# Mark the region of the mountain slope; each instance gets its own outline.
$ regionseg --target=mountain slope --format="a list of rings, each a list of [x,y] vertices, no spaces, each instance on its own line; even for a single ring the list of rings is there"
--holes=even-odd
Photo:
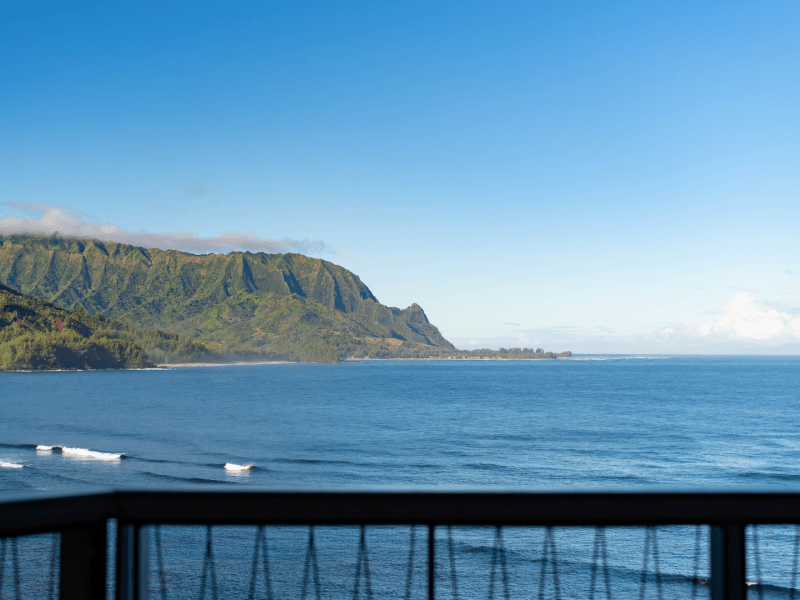
[[[92,369],[137,368],[154,366],[142,348],[130,339],[122,339],[111,323],[95,317],[90,317],[82,311],[66,311],[40,299],[22,294],[0,283],[0,369],[13,370]]]
[[[403,310],[382,305],[356,275],[333,263],[297,254],[275,254],[232,252],[226,255],[196,255],[170,250],[147,249],[115,243],[53,237],[0,236],[0,279],[22,291],[68,308],[78,307],[141,328],[157,328],[212,341],[220,349],[239,354],[252,353],[291,360],[336,360],[355,354],[375,354],[375,349],[393,356],[419,356],[453,347],[428,320],[421,308],[415,304]]]
[[[90,316],[80,307],[72,311],[65,310],[41,299],[26,295],[0,283],[0,369],[24,369],[29,370],[133,368],[153,366],[152,361],[171,362],[205,361],[213,358],[212,353],[202,344],[174,333],[168,333],[155,329],[141,330],[98,315]]]

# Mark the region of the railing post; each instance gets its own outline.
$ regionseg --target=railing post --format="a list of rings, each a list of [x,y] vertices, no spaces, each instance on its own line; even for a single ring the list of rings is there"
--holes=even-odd
[[[434,525],[428,525],[429,532],[428,530],[428,600],[435,600],[435,546]]]
[[[87,525],[82,528],[62,531],[60,545],[60,571],[59,594],[60,600],[106,600],[106,575],[107,543],[106,520]]]
[[[745,527],[741,524],[726,524],[711,526],[711,554],[710,558],[711,576],[711,600],[746,600],[745,561],[745,539],[744,535]]]
[[[149,591],[149,548],[149,527],[124,523],[120,521],[118,526],[117,551],[116,596],[117,600],[147,600]]]

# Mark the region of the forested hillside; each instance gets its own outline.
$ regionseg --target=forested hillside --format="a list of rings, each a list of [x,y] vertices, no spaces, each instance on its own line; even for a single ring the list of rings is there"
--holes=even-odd
[[[90,319],[82,312],[74,313],[60,309],[47,302],[21,294],[17,291],[0,284],[0,369],[42,370],[47,369],[91,369],[145,367],[152,365],[143,349],[137,344],[106,331],[105,323],[98,319]]]
[[[156,330],[138,330],[122,323],[99,316],[90,316],[81,308],[69,311],[37,298],[26,295],[0,283],[0,369],[46,370],[51,369],[95,369],[138,368],[154,366],[152,362],[168,362],[209,360],[212,354],[203,344],[180,335]]]

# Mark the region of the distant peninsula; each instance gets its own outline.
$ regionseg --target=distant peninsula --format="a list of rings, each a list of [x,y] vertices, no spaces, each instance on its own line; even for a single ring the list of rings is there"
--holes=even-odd
[[[361,358],[515,358],[515,359],[549,359],[570,356],[571,352],[556,354],[541,349],[458,350],[429,322],[422,308],[415,303],[403,310],[381,304],[358,276],[333,263],[299,254],[236,253],[197,255],[172,250],[149,249],[111,242],[57,236],[0,235],[0,281],[5,283],[0,299],[8,303],[13,296],[17,306],[15,317],[0,303],[0,366],[31,363],[12,358],[11,350],[3,349],[13,341],[15,348],[13,356],[22,357],[35,336],[40,347],[65,342],[64,333],[55,324],[56,315],[71,338],[70,344],[128,343],[143,353],[129,360],[91,362],[88,358],[82,364],[87,368],[128,368],[134,365],[158,363],[270,361],[334,362]],[[56,365],[57,358],[36,359],[38,365]],[[32,312],[21,319],[23,304]],[[83,352],[86,357],[102,354],[99,351]],[[45,301],[35,308],[33,300]]]

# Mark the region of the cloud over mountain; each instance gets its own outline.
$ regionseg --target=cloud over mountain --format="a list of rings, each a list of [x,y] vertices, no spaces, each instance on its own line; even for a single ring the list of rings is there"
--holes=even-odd
[[[51,235],[55,233],[64,237],[83,237],[128,244],[149,248],[172,249],[198,253],[223,253],[236,250],[273,253],[296,252],[308,254],[318,254],[329,250],[324,242],[316,240],[298,240],[290,238],[276,239],[258,237],[255,233],[227,232],[215,237],[201,237],[196,232],[180,230],[168,233],[142,231],[130,231],[116,224],[89,222],[78,212],[67,208],[38,203],[10,202],[2,205],[31,213],[30,218],[8,215],[0,217],[0,234],[22,234]]]

